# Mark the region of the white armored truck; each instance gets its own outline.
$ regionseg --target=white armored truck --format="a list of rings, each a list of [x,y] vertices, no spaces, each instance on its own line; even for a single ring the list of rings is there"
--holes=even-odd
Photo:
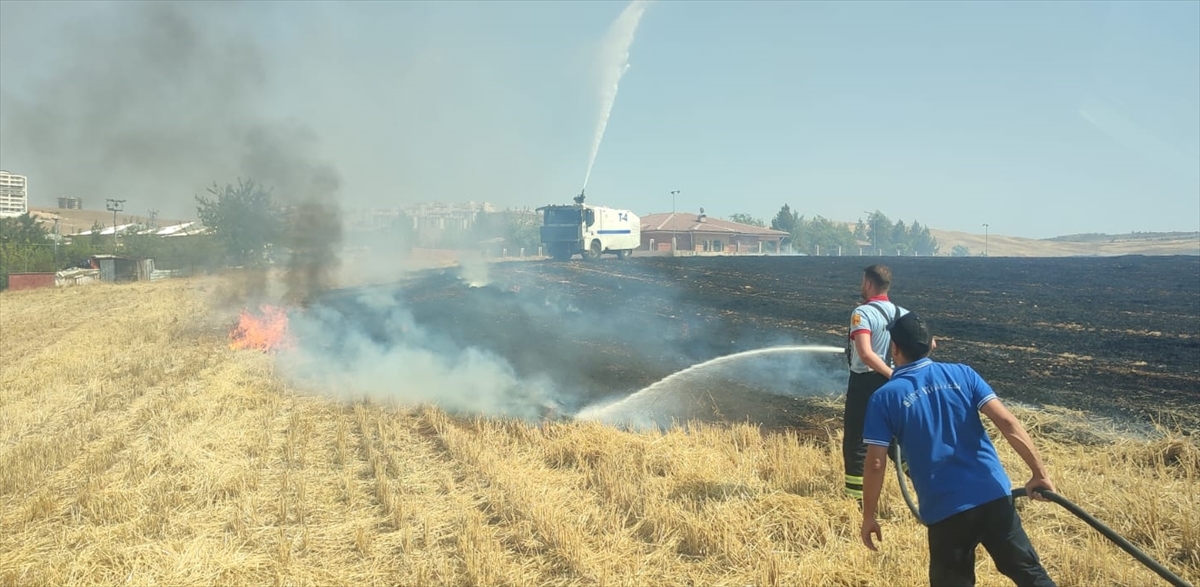
[[[624,259],[640,246],[640,217],[629,211],[585,204],[582,191],[573,205],[549,205],[537,208],[543,215],[543,224],[540,229],[542,242],[548,255],[557,261],[566,261],[578,253],[586,260],[596,260],[603,254],[614,254],[620,259]]]

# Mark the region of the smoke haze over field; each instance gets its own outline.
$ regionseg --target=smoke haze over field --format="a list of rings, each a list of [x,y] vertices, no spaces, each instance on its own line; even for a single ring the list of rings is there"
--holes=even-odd
[[[493,267],[490,276],[471,266],[428,272],[399,283],[328,293],[289,319],[298,346],[279,356],[280,373],[301,389],[337,398],[368,398],[408,405],[431,402],[454,412],[535,419],[548,413],[568,416],[595,404],[623,398],[696,363],[739,351],[802,343],[780,332],[738,332],[717,316],[699,315],[678,301],[689,292],[609,275],[605,290],[585,282],[560,282],[538,265]],[[816,397],[838,392],[845,381],[840,349],[832,360],[827,348],[808,349],[776,348],[774,352],[731,357],[663,382],[648,401],[632,403],[637,422],[664,424],[684,415],[697,415],[714,402],[735,402],[744,397]],[[607,410],[601,421],[628,424],[626,412]],[[742,420],[748,414],[725,411],[732,420]],[[741,407],[754,408],[755,399]]]
[[[45,204],[61,195],[80,196],[91,209],[102,209],[103,198],[125,198],[127,210],[157,208],[167,217],[195,217],[195,195],[214,182],[224,184],[246,175],[275,188],[276,197],[293,201],[334,192],[340,182],[336,168],[320,158],[318,137],[300,122],[278,118],[262,99],[271,82],[262,47],[249,28],[221,4],[140,2],[90,6],[74,4],[10,4],[4,3],[5,38],[0,137],[5,165],[30,177],[33,202]],[[20,26],[47,25],[46,19],[60,24],[36,45],[18,45]],[[9,80],[16,58],[33,54],[41,69],[16,83]]]
[[[211,184],[227,185],[240,177],[252,178],[272,191],[277,203],[294,207],[286,238],[294,251],[287,277],[289,296],[301,297],[329,282],[327,275],[336,267],[341,230],[337,196],[343,179],[336,166],[322,155],[320,137],[303,122],[276,116],[264,98],[270,85],[270,66],[255,30],[245,25],[243,7],[211,3],[134,2],[99,6],[4,4],[5,72],[14,57],[33,53],[9,37],[23,26],[68,13],[77,18],[63,20],[63,28],[47,40],[44,70],[19,85],[5,82],[1,89],[0,138],[6,164],[30,177],[31,191],[43,201],[58,195],[81,196],[90,208],[99,209],[108,197],[126,199],[126,211],[158,209],[164,217],[195,217],[195,195]]]
[[[364,290],[353,297],[362,318],[373,323],[370,331],[332,307],[319,305],[292,315],[288,325],[301,346],[278,357],[281,373],[299,388],[334,398],[352,400],[367,398],[376,401],[393,401],[403,405],[435,404],[449,411],[533,419],[541,415],[545,409],[556,405],[551,399],[557,395],[551,380],[518,376],[506,360],[483,349],[461,345],[415,322],[410,312],[392,296],[380,290]]]
[[[540,107],[516,90],[530,73],[514,71],[521,60],[502,47],[487,55],[456,45],[454,35],[431,35],[422,28],[464,16],[459,7],[407,3],[317,4],[159,2],[31,3],[3,2],[0,61],[0,155],[4,168],[29,176],[31,206],[51,206],[59,195],[79,196],[89,209],[103,209],[104,198],[126,198],[126,211],[158,209],[162,217],[195,217],[194,194],[245,175],[275,188],[275,195],[300,201],[338,188],[343,206],[388,208],[423,201],[491,200],[526,206],[546,199],[544,162],[570,152],[550,140],[538,157],[528,157],[528,137],[568,121],[527,118]],[[547,87],[537,90],[530,91],[585,103],[589,88]],[[539,74],[560,72],[585,61],[583,52],[566,54]],[[400,47],[370,47],[382,37],[407,39]],[[581,140],[573,162],[577,171],[587,153]],[[582,129],[590,123],[583,114],[576,123]]]
[[[803,215],[852,222],[872,210],[941,230],[965,232],[1043,238],[1067,234],[1196,231],[1200,226],[1200,5],[1194,2],[985,3],[668,2],[652,5],[638,24],[632,69],[625,73],[586,189],[590,201],[645,214],[703,207],[715,218],[742,212],[767,221],[787,203]],[[294,120],[320,137],[318,153],[341,173],[341,200],[346,208],[393,207],[416,202],[487,201],[504,208],[567,202],[576,193],[593,144],[605,88],[595,66],[607,30],[629,4],[602,2],[77,2],[26,2],[0,1],[0,166],[29,176],[33,205],[53,205],[55,196],[74,195],[100,210],[105,197],[127,198],[126,210],[158,208],[164,217],[193,213],[190,196],[214,181],[231,181],[245,169],[248,132]]]

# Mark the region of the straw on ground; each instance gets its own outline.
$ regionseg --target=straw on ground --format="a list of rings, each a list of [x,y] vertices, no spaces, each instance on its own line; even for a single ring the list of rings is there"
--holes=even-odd
[[[911,517],[891,479],[885,492],[882,553],[871,553],[859,544],[856,504],[842,497],[838,431],[816,437],[763,433],[748,425],[698,426],[661,433],[627,433],[593,423],[527,423],[450,416],[432,407],[337,402],[298,393],[280,381],[267,354],[229,349],[226,337],[237,312],[212,309],[210,281],[174,281],[0,294],[0,585],[379,585],[925,585],[925,530]],[[1075,424],[1068,413],[1022,412],[1063,494],[1193,583],[1200,574],[1200,452],[1192,439],[1168,435],[1150,440],[1118,439]],[[1162,580],[1060,507],[1022,500],[1020,508],[1033,541],[1059,585],[1154,585]],[[980,585],[1007,585],[983,555],[978,566]],[[1000,446],[1015,483],[1025,481],[1020,459]]]

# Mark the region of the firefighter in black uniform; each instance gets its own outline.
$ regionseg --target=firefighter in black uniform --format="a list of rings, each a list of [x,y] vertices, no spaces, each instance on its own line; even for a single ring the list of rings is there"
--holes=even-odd
[[[888,297],[892,276],[889,268],[880,264],[865,267],[860,291],[863,302],[854,309],[851,316],[847,344],[847,353],[850,371],[844,409],[844,435],[842,444],[844,463],[846,494],[862,501],[863,471],[867,448],[862,439],[865,415],[870,396],[891,377],[892,367],[889,354],[890,338],[887,326],[908,311],[891,302]],[[894,458],[894,448],[888,454]]]

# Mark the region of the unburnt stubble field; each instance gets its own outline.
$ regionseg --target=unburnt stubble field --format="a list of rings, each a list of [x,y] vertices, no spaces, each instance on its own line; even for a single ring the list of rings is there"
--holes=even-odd
[[[923,585],[924,529],[912,519],[891,479],[885,491],[883,552],[871,553],[859,544],[857,506],[840,496],[840,442],[836,422],[816,434],[767,433],[752,425],[700,425],[658,433],[630,433],[592,423],[523,421],[452,415],[431,406],[397,405],[383,398],[338,402],[291,388],[268,354],[230,349],[227,340],[237,309],[211,305],[223,286],[218,280],[179,280],[140,284],[0,293],[0,585],[112,584],[239,585],[259,584],[560,585],[720,584],[725,585]],[[1087,429],[1068,411],[1019,413],[1034,434],[1063,493],[1193,583],[1200,574],[1200,452],[1189,438],[1117,439]],[[1059,506],[1020,501],[1032,539],[1060,585],[1148,585],[1160,580]],[[1003,459],[1019,484],[1025,473],[1014,453],[1001,446]],[[1006,584],[982,557],[980,585]]]

